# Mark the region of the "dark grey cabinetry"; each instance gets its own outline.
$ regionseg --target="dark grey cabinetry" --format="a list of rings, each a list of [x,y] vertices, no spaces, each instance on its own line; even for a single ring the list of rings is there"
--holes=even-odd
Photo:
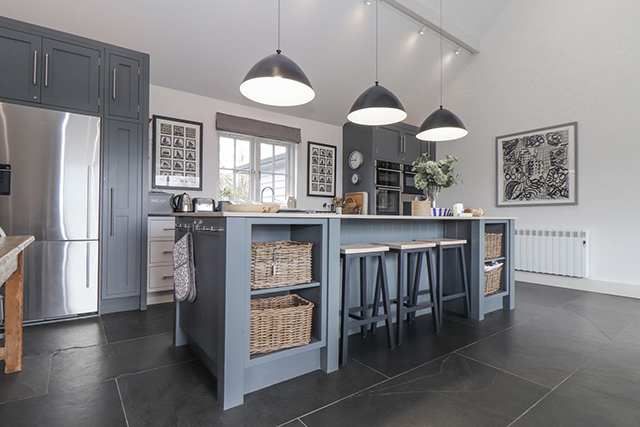
[[[138,123],[110,120],[104,121],[103,177],[103,192],[106,196],[103,200],[103,219],[102,248],[103,253],[102,276],[102,301],[115,298],[138,297],[141,291],[141,247],[143,240],[142,232],[143,224],[141,220],[142,211],[140,193],[132,190],[142,186],[142,145],[140,141],[142,126]],[[131,303],[135,309],[139,305],[138,298],[134,298]]]
[[[411,126],[405,125],[393,125],[389,126],[372,128],[372,134],[374,146],[374,151],[376,159],[385,160],[401,163],[410,164],[422,154],[430,152],[431,144],[420,140],[416,137],[417,129]]]
[[[36,102],[40,102],[40,82],[42,58],[41,46],[42,38],[37,36],[0,27],[0,96],[11,99]]]
[[[140,116],[140,100],[141,96],[140,91],[141,87],[140,82],[141,60],[140,58],[127,57],[107,51],[108,67],[107,73],[108,79],[107,105],[108,105],[107,113],[109,117],[131,119],[138,120]]]
[[[63,108],[68,108],[97,113],[100,105],[99,94],[99,82],[100,50],[75,45],[45,38],[43,42],[44,66],[42,82],[42,103]]]
[[[374,132],[374,142],[376,159],[395,161],[399,161],[400,158],[402,133],[397,128],[383,127],[379,127]]]
[[[429,151],[429,143],[420,140],[415,136],[416,134],[408,132],[403,132],[402,149],[401,156],[402,158],[402,162],[406,164],[410,164],[418,158],[422,154]]]

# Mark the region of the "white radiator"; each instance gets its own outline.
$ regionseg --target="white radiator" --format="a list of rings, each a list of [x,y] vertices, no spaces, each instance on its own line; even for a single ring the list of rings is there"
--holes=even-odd
[[[587,230],[574,231],[558,230],[542,230],[522,229],[515,231],[515,269],[523,271],[584,278],[588,277],[588,260],[589,234]]]

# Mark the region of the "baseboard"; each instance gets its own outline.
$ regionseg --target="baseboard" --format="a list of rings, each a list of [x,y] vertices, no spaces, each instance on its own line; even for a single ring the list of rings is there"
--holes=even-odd
[[[635,284],[601,281],[589,279],[575,278],[552,275],[515,271],[515,280],[518,281],[578,290],[624,297],[628,297],[640,299],[640,284]]]
[[[152,305],[173,302],[174,300],[174,291],[167,291],[165,292],[156,292],[147,294],[147,305]]]

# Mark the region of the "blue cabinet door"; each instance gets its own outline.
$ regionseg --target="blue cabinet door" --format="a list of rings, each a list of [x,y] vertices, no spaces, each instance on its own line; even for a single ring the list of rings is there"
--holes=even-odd
[[[141,63],[140,59],[127,57],[113,53],[108,53],[108,91],[107,95],[108,115],[115,118],[122,118],[138,120],[140,115],[140,75]]]
[[[42,37],[0,27],[0,97],[25,101],[40,102],[40,98],[42,54]]]

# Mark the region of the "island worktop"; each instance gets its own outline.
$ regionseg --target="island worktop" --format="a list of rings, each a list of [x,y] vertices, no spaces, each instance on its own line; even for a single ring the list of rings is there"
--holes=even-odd
[[[388,242],[436,238],[464,239],[468,242],[464,248],[470,292],[471,318],[481,320],[491,311],[514,308],[513,240],[515,220],[511,218],[485,217],[460,218],[454,217],[407,217],[294,213],[260,214],[218,212],[212,213],[176,213],[176,241],[191,231],[193,236],[197,289],[197,297],[193,303],[176,302],[175,345],[190,345],[218,380],[218,397],[226,409],[242,404],[245,394],[318,369],[328,373],[338,369],[341,280],[340,246],[347,244]],[[259,355],[250,355],[251,299],[296,294],[314,303],[311,344]],[[312,283],[257,291],[251,288],[252,243],[282,240],[312,243]],[[504,263],[500,290],[484,296],[484,264],[493,261]],[[487,233],[503,233],[502,257],[485,261],[485,237]],[[444,263],[451,273],[445,277],[445,286],[460,287],[460,272],[455,259],[445,258]],[[397,277],[397,257],[389,253],[386,260],[392,300],[396,297],[393,283]],[[452,301],[446,308],[451,311],[462,311],[459,301]],[[424,274],[422,288],[430,286]],[[357,300],[355,287],[351,287],[352,297]],[[359,273],[355,269],[347,273],[354,277]],[[417,314],[428,314],[430,309]],[[374,277],[372,270],[367,277]]]

